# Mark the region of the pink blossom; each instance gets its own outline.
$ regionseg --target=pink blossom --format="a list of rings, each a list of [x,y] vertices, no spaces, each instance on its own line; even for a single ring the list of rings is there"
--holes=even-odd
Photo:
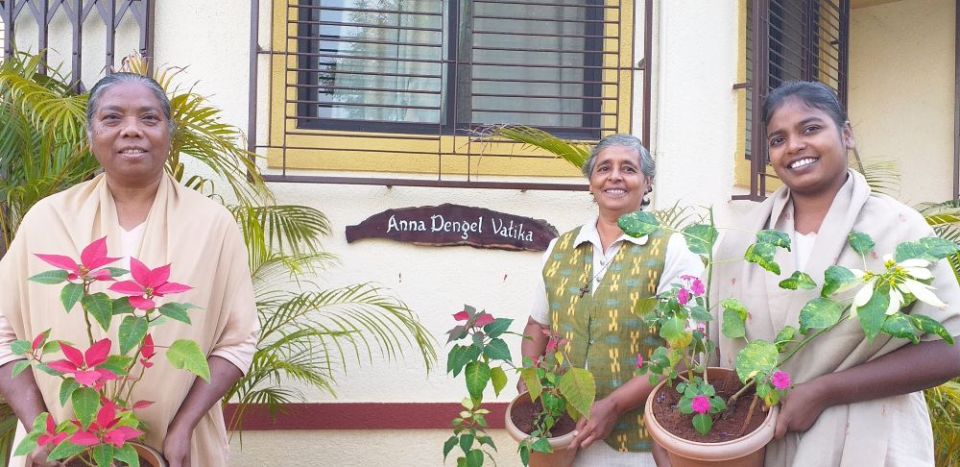
[[[37,439],[37,445],[42,447],[49,444],[55,446],[59,445],[68,435],[67,433],[57,433],[56,429],[56,425],[53,419],[53,416],[48,414],[46,422],[46,432]]]
[[[45,262],[69,273],[67,279],[71,281],[81,280],[100,281],[113,280],[110,271],[101,268],[120,259],[107,256],[106,237],[102,237],[85,247],[81,253],[81,260],[79,264],[69,257],[60,255],[37,254],[36,256]]]
[[[704,295],[705,289],[704,285],[700,279],[694,279],[691,285],[691,291],[693,292],[694,296],[699,297]]]
[[[705,414],[709,412],[710,408],[710,401],[706,396],[702,395],[698,395],[693,398],[691,402],[691,407],[693,411],[699,414]]]
[[[144,435],[141,431],[125,426],[115,426],[120,422],[115,405],[108,400],[103,400],[102,405],[96,416],[96,420],[84,431],[79,430],[71,437],[70,442],[76,445],[86,447],[98,445],[102,443],[109,444],[119,449],[128,441]],[[78,428],[82,428],[77,421],[73,421]]]
[[[771,381],[773,386],[778,390],[784,390],[788,389],[791,385],[791,381],[790,376],[787,372],[780,370],[772,374]]]
[[[686,288],[682,288],[678,290],[677,298],[681,306],[685,306],[691,298],[691,294]]]
[[[111,340],[105,338],[95,343],[83,353],[79,350],[61,342],[61,349],[66,359],[52,362],[48,365],[51,369],[65,375],[72,375],[81,386],[98,388],[108,381],[116,379],[116,374],[98,367],[106,362],[111,346]]]
[[[636,359],[636,368],[638,368],[638,369],[642,367],[644,360],[643,355],[638,353]]]
[[[128,296],[130,305],[136,309],[148,311],[156,308],[153,297],[162,297],[169,294],[174,294],[189,291],[191,287],[183,284],[168,282],[170,271],[170,264],[152,270],[135,258],[131,258],[131,273],[133,279],[112,284],[109,290]]]
[[[476,319],[475,324],[476,327],[483,327],[494,322],[495,318],[491,315],[486,313],[483,313]]]
[[[146,368],[149,368],[153,366],[153,363],[149,361],[155,354],[155,349],[153,340],[151,335],[147,334],[144,339],[140,352],[142,357],[140,360],[141,364]]]

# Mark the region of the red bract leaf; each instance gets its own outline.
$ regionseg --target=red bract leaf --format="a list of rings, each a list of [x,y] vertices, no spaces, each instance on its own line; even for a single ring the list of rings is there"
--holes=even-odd
[[[190,290],[193,288],[188,285],[170,282],[166,282],[156,287],[153,291],[155,295],[159,296],[163,296],[169,294],[175,294],[185,292]]]
[[[107,443],[112,445],[116,448],[121,448],[125,442],[137,438],[144,433],[129,427],[119,427],[105,434],[104,441]]]
[[[133,281],[123,281],[117,282],[111,285],[108,290],[129,296],[142,296],[144,292],[143,287]]]
[[[134,308],[145,311],[155,309],[156,307],[154,300],[144,298],[139,296],[130,296],[128,300],[131,306]]]
[[[468,315],[467,311],[460,311],[460,312],[453,314],[453,318],[457,321],[465,321],[469,319],[469,315]]]
[[[36,336],[32,343],[31,347],[32,351],[38,350],[45,342],[49,332],[48,330]]]
[[[78,265],[73,259],[66,256],[56,255],[36,254],[37,257],[46,262],[60,269],[76,273],[79,269]]]
[[[149,359],[155,355],[155,351],[154,342],[151,334],[147,334],[144,339],[143,344],[141,348],[141,354],[144,358]]]
[[[105,429],[109,428],[114,424],[116,417],[116,409],[114,404],[106,400],[102,405],[96,416],[96,421],[99,426]]]
[[[483,327],[494,322],[495,320],[493,316],[489,314],[483,313],[475,322],[475,326],[479,327]]]
[[[83,354],[77,349],[66,344],[61,342],[61,350],[69,362],[74,364],[76,368],[77,367],[83,366],[84,362]]]
[[[140,361],[142,365],[146,368],[151,368],[153,365],[153,363],[148,361],[145,359],[141,359]]]
[[[88,447],[100,444],[100,441],[97,436],[89,432],[79,431],[72,436],[69,441],[77,446]]]
[[[94,343],[85,353],[87,367],[95,367],[105,362],[109,354],[111,347],[111,343],[110,339],[106,338]]]
[[[87,275],[92,279],[98,281],[103,281],[112,280],[111,272],[105,269],[101,269]]]
[[[141,261],[135,258],[131,258],[130,265],[131,263],[131,274],[135,282],[142,287],[148,286],[151,272],[149,268]]]
[[[89,270],[93,270],[119,260],[119,258],[113,258],[107,257],[107,246],[106,237],[103,237],[89,244],[81,253],[81,261],[84,267]]]
[[[152,270],[148,273],[146,282],[142,283],[144,286],[156,289],[157,288],[168,281],[170,274],[170,265],[168,264]]]
[[[87,387],[96,387],[101,378],[100,373],[96,370],[83,370],[74,372],[74,377],[80,385]]]
[[[73,373],[78,371],[78,367],[70,362],[66,360],[58,360],[48,364],[48,367],[60,373],[64,374]]]
[[[151,401],[142,401],[142,400],[134,403],[133,408],[133,410],[139,410],[144,409],[152,405],[154,403]]]
[[[54,434],[56,431],[56,424],[53,419],[53,416],[48,414],[46,422],[46,430],[47,434]]]

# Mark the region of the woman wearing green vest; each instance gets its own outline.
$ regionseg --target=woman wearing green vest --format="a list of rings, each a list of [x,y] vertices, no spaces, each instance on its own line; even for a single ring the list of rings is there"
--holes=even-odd
[[[581,226],[561,235],[550,244],[545,255],[540,286],[536,291],[532,311],[524,332],[521,355],[532,358],[543,355],[547,341],[544,330],[559,334],[568,341],[565,351],[575,366],[588,368],[597,380],[597,398],[588,420],[581,420],[575,442],[580,446],[575,466],[642,466],[645,455],[652,447],[642,422],[642,406],[651,389],[647,378],[633,377],[637,355],[645,356],[652,349],[645,340],[649,333],[633,311],[638,301],[665,291],[684,276],[699,276],[703,268],[700,258],[689,252],[681,236],[656,233],[640,238],[628,237],[616,223],[620,216],[640,209],[645,203],[644,196],[650,192],[655,174],[655,164],[650,154],[637,138],[629,135],[611,135],[600,141],[582,168],[598,208],[598,214]],[[655,448],[654,456],[662,466],[659,453]]]

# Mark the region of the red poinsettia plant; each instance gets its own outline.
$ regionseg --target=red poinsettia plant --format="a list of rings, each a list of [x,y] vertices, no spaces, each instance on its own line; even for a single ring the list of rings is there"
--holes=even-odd
[[[107,466],[119,462],[132,466],[141,465],[133,443],[144,436],[144,427],[137,415],[138,411],[151,405],[152,401],[132,400],[133,390],[153,364],[157,349],[150,330],[170,319],[190,324],[188,312],[192,305],[165,301],[167,296],[189,291],[191,286],[170,281],[170,264],[152,269],[136,258],[130,258],[130,271],[110,266],[121,259],[108,256],[106,236],[93,242],[82,250],[79,262],[65,255],[37,254],[37,258],[57,268],[33,276],[29,280],[42,284],[63,285],[59,297],[67,314],[79,304],[83,314],[87,337],[86,345],[52,338],[50,328],[29,340],[18,340],[12,344],[13,352],[26,359],[16,363],[13,372],[14,378],[31,366],[60,379],[59,402],[63,407],[71,403],[73,416],[59,421],[46,411],[35,418],[32,432],[16,447],[15,455],[25,455],[40,447],[51,448],[48,459],[67,461],[76,459],[85,465]],[[170,364],[209,381],[209,370],[204,353],[195,342],[183,339],[174,342],[164,351]],[[106,334],[117,338],[94,339],[96,325]],[[120,323],[113,333],[114,320]]]

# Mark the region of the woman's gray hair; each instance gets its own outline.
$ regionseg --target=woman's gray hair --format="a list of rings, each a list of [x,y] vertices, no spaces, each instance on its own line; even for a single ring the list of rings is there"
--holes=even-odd
[[[161,86],[153,79],[139,74],[126,72],[118,72],[106,76],[98,81],[91,89],[87,105],[86,113],[87,127],[88,131],[92,130],[93,120],[93,116],[99,108],[102,95],[109,89],[117,84],[126,83],[134,83],[139,84],[145,87],[153,93],[160,103],[162,112],[167,121],[167,125],[172,137],[174,128],[174,122],[171,115],[171,105],[169,99]]]
[[[626,134],[614,134],[601,139],[598,143],[592,150],[588,159],[582,167],[582,171],[585,177],[589,179],[595,167],[597,156],[603,151],[612,147],[623,147],[635,150],[639,158],[641,171],[650,181],[654,180],[656,172],[655,163],[649,151],[645,148],[637,137]]]

